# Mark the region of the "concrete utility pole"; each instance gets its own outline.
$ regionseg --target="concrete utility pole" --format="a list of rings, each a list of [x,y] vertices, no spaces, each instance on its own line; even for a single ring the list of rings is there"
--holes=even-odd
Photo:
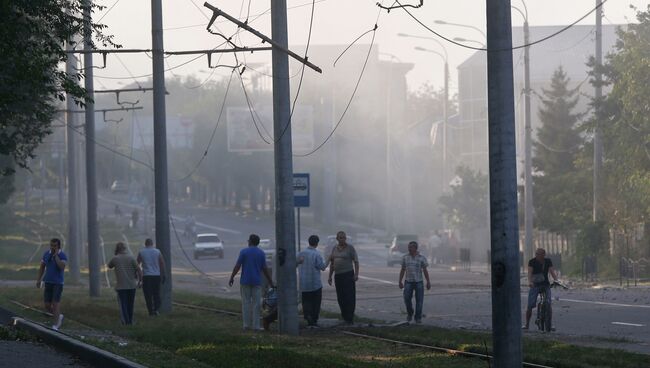
[[[68,252],[70,278],[73,283],[78,283],[80,280],[80,254],[81,242],[79,234],[79,215],[78,181],[76,167],[76,141],[74,132],[76,121],[75,114],[71,112],[75,109],[75,104],[73,98],[70,94],[66,94],[66,123],[67,127],[66,131],[67,145],[68,201]],[[69,54],[66,61],[66,73],[72,75],[76,73],[75,69],[76,57]],[[66,44],[66,50],[71,50],[72,48],[70,40]]]
[[[595,57],[595,70],[594,74],[595,88],[594,98],[596,102],[595,114],[597,120],[599,117],[599,108],[602,102],[602,75],[600,69],[602,65],[602,0],[596,0],[597,9],[596,14]],[[600,173],[602,169],[602,159],[603,151],[600,133],[600,122],[596,120],[594,132],[593,185],[593,202],[592,217],[594,222],[599,220],[599,203],[601,188]]]
[[[172,312],[172,276],[171,272],[172,266],[171,258],[169,224],[168,181],[166,125],[164,60],[162,7],[161,0],[152,0],[152,48],[153,82],[154,142],[155,198],[155,224],[156,246],[161,251],[167,268],[161,272],[166,280],[161,289],[161,312]]]
[[[524,106],[525,114],[524,118],[525,122],[524,173],[524,197],[525,241],[524,252],[527,259],[532,258],[534,254],[533,243],[533,202],[532,179],[532,128],[531,124],[530,85],[530,66],[529,47],[524,47]],[[514,6],[511,7],[521,14],[524,19],[523,31],[524,33],[524,45],[530,44],[530,37],[529,28],[527,6],[523,0],[524,12]]]
[[[491,280],[492,290],[492,319],[494,366],[501,368],[516,368],[522,367],[520,289],[517,206],[517,184],[512,52],[511,16],[510,0],[486,0],[487,27],[488,99],[489,156],[492,274]]]
[[[296,269],[294,209],[293,200],[292,138],[290,120],[290,92],[288,56],[286,52],[275,47],[272,52],[273,84],[274,147],[276,206],[275,213],[277,257],[276,263],[279,303],[278,302],[279,329],[281,333],[298,336],[297,284]],[[287,21],[287,11],[286,0],[271,0],[272,39],[284,49],[288,48]]]
[[[85,130],[86,140],[86,170],[87,192],[87,212],[88,234],[88,256],[89,278],[89,295],[92,297],[98,297],[101,293],[101,265],[99,249],[99,234],[97,216],[97,194],[95,164],[95,114],[93,101],[87,101],[85,108],[86,129]],[[91,100],[94,100],[93,66],[93,54],[87,52],[84,56],[85,88],[88,96]],[[88,50],[92,49],[92,30],[90,26],[92,0],[86,0],[84,6],[83,15],[86,22],[84,26],[84,48]]]

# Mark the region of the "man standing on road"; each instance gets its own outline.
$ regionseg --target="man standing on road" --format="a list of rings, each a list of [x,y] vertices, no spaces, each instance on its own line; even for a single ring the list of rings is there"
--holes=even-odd
[[[403,294],[407,312],[407,323],[412,321],[414,312],[412,304],[413,293],[415,292],[416,307],[415,308],[415,321],[418,325],[421,323],[424,294],[423,275],[426,280],[426,287],[429,291],[431,286],[427,268],[428,264],[426,258],[418,252],[418,243],[412,240],[408,245],[408,254],[404,255],[402,259],[402,265],[399,276],[399,288],[404,290]],[[405,282],[402,281],[406,275]]]
[[[309,247],[303,251],[299,253],[298,258],[300,281],[300,288],[302,295],[303,315],[309,327],[318,327],[317,323],[319,317],[322,295],[321,271],[325,270],[326,264],[317,249],[320,238],[315,235],[311,235],[308,240]]]
[[[44,282],[44,301],[45,309],[53,315],[54,321],[51,329],[58,330],[62,324],[63,318],[59,307],[63,289],[64,279],[64,272],[67,261],[67,257],[61,249],[61,241],[57,238],[50,239],[50,249],[43,254],[37,278],[36,287],[40,289],[42,281]]]
[[[271,288],[273,288],[274,284],[266,266],[266,259],[264,251],[258,248],[260,240],[259,236],[255,234],[250,234],[248,241],[248,247],[241,250],[231,275],[228,286],[232,287],[236,275],[242,268],[242,274],[240,280],[240,290],[242,302],[243,330],[251,328],[256,331],[260,330],[261,298],[262,285],[261,274],[263,273],[267,279]]]
[[[528,261],[528,281],[530,289],[529,288],[528,302],[526,312],[526,321],[523,327],[525,330],[529,329],[529,324],[532,314],[532,309],[535,308],[537,300],[537,296],[542,289],[546,289],[548,305],[549,321],[551,321],[552,312],[551,305],[551,299],[552,301],[550,283],[548,277],[548,273],[550,272],[555,282],[557,279],[557,275],[555,271],[551,260],[545,257],[546,253],[544,248],[538,248],[535,252],[535,257]]]
[[[145,248],[140,251],[137,257],[137,262],[142,268],[143,272],[142,283],[142,287],[145,300],[149,315],[154,316],[159,315],[158,311],[161,303],[160,294],[160,285],[165,282],[164,277],[165,263],[161,252],[153,246],[153,241],[149,238],[145,240]]]
[[[330,257],[330,270],[327,284],[332,285],[332,275],[335,274],[335,284],[337,296],[337,300],[341,311],[341,314],[346,324],[352,325],[354,322],[354,313],[356,305],[356,282],[358,281],[359,269],[359,263],[356,251],[352,245],[347,244],[346,240],[347,238],[345,232],[339,231],[336,237],[338,243],[332,250]]]

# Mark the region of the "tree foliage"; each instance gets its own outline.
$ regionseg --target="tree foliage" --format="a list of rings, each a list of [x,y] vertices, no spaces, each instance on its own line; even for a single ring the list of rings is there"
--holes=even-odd
[[[94,37],[104,45],[116,46],[110,37],[103,34],[104,25],[91,24],[81,15],[85,5],[83,0],[16,0],[0,2],[0,49],[2,53],[0,60],[0,140],[0,154],[11,156],[16,164],[21,167],[26,167],[28,159],[32,157],[34,150],[51,131],[50,125],[56,111],[58,101],[64,101],[66,92],[70,94],[77,104],[83,104],[86,97],[85,90],[78,85],[82,76],[80,71],[71,75],[60,69],[59,64],[66,61],[68,56],[62,48],[65,42],[74,36],[82,33],[84,25],[89,23],[94,33]],[[0,168],[0,173],[5,175],[13,173],[13,168],[6,165]],[[93,11],[103,7],[92,6]],[[76,46],[74,39],[70,44]]]
[[[606,61],[600,70],[603,74],[603,86],[611,86],[611,92],[601,100],[593,102],[594,116],[589,126],[592,130],[597,124],[601,133],[605,155],[602,178],[603,196],[600,209],[606,221],[613,227],[622,230],[643,222],[647,223],[650,212],[650,106],[648,99],[650,92],[650,5],[646,10],[637,12],[638,24],[629,24],[626,29],[618,29],[618,39],[613,52],[607,56]]]
[[[577,90],[568,88],[570,80],[560,66],[553,74],[549,89],[542,89],[541,106],[538,112],[542,125],[537,132],[537,137],[533,143],[534,149],[533,165],[535,174],[533,195],[537,226],[551,231],[566,234],[574,230],[589,218],[590,184],[589,172],[579,169],[575,162],[582,147],[583,140],[577,126],[581,114],[573,111],[578,101]],[[573,188],[580,190],[569,190]]]
[[[464,233],[468,233],[477,228],[485,227],[488,222],[488,184],[487,175],[473,171],[467,167],[461,166],[456,169],[457,181],[457,185],[453,185],[451,193],[441,196],[439,200],[441,207],[441,211],[447,219],[449,224],[452,228],[457,229]]]

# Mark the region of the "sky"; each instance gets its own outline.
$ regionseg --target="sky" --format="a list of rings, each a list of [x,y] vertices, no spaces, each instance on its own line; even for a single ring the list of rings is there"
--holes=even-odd
[[[416,90],[426,82],[440,89],[443,81],[443,59],[434,53],[414,50],[417,46],[447,54],[451,76],[450,88],[453,94],[457,87],[456,67],[474,52],[438,38],[420,25],[403,10],[380,11],[376,0],[315,0],[311,37],[309,33],[312,5],[311,0],[288,0],[289,47],[310,44],[341,45],[341,52],[354,40],[377,25],[374,46],[380,51],[380,58],[414,64],[407,76],[409,90]],[[212,12],[203,6],[204,0],[163,0],[164,47],[166,51],[213,49],[224,40],[205,29]],[[422,8],[409,8],[410,12],[429,27],[451,39],[458,37],[473,40],[467,45],[476,46],[484,42],[485,23],[485,0],[471,0],[443,1],[424,0]],[[150,1],[136,0],[102,0],[95,2],[107,8],[94,14],[93,19],[108,26],[107,32],[115,36],[115,41],[124,48],[151,48],[151,26]],[[95,89],[118,88],[137,80],[144,86],[151,71],[150,55],[143,54],[108,56],[106,69],[95,70]],[[571,24],[595,7],[596,0],[526,0],[530,26]],[[270,37],[270,0],[207,0],[214,6],[237,18],[244,20],[248,17],[250,25]],[[166,66],[173,69],[166,73],[166,77],[195,75],[201,81],[219,80],[230,72],[226,69],[209,70],[206,56],[171,56],[166,59]],[[604,24],[627,24],[636,20],[634,6],[642,10],[647,9],[648,1],[632,0],[607,0],[604,5]],[[270,63],[271,52],[259,52],[240,56],[256,70],[260,70],[259,63]],[[240,46],[260,46],[259,39],[241,30],[233,40]],[[229,36],[237,32],[236,27],[223,18],[218,18],[214,28]],[[513,10],[512,20],[513,26],[521,26],[524,18]],[[230,54],[223,57],[218,63],[235,65],[234,57]],[[456,26],[436,24],[436,20],[468,25],[479,29]],[[369,44],[373,36],[371,32],[357,40],[358,44]],[[398,37],[398,33],[436,38],[436,40]],[[578,24],[595,24],[595,13],[592,14]],[[512,0],[511,4],[523,10],[522,0]],[[309,59],[315,64],[333,62],[329,60]],[[100,67],[103,62],[100,56],[95,56],[95,65]],[[403,0],[402,4],[418,4],[419,0]],[[390,5],[390,0],[383,0],[385,5]]]

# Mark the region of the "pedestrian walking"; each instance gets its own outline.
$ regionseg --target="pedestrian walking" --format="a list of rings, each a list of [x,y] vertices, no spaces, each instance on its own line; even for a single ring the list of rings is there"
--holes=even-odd
[[[415,323],[421,324],[424,294],[423,275],[426,280],[426,289],[430,291],[431,285],[427,268],[428,266],[427,259],[418,252],[418,243],[412,240],[408,245],[408,254],[404,255],[402,259],[402,265],[399,276],[399,288],[403,290],[404,301],[407,309],[407,322],[411,322],[414,316],[414,312],[412,302],[414,292],[415,294],[416,305],[415,308]]]
[[[160,295],[160,285],[165,282],[164,276],[165,264],[164,260],[160,251],[155,248],[151,239],[145,239],[145,248],[140,251],[137,257],[137,262],[142,268],[142,288],[148,312],[150,316],[154,316],[158,315],[161,302]]]
[[[241,250],[231,275],[229,282],[231,288],[234,282],[234,278],[241,269],[240,288],[242,303],[243,330],[247,329],[260,330],[261,299],[262,283],[261,274],[263,273],[267,279],[271,288],[273,288],[274,284],[266,266],[266,259],[264,251],[258,248],[260,240],[259,236],[255,234],[250,234],[248,241],[248,247]]]
[[[304,318],[307,322],[308,327],[318,327],[318,323],[322,297],[322,291],[321,272],[327,268],[325,262],[317,249],[319,242],[319,237],[315,235],[311,235],[308,239],[309,246],[303,251],[299,253],[298,259],[300,283],[299,284],[302,295],[303,314]]]
[[[347,244],[346,240],[347,238],[345,232],[339,231],[336,237],[338,243],[332,250],[330,257],[330,270],[327,284],[332,285],[332,275],[335,274],[334,278],[338,303],[340,308],[342,317],[346,324],[354,324],[354,313],[356,305],[356,281],[358,281],[359,269],[358,257],[356,251],[352,245]]]
[[[67,261],[67,257],[61,248],[61,241],[57,238],[50,239],[50,249],[44,253],[42,257],[36,282],[36,287],[39,289],[44,282],[44,303],[45,309],[53,315],[53,322],[52,329],[57,330],[61,327],[64,316],[60,312],[60,303],[63,290],[64,280],[64,273]]]
[[[142,274],[135,258],[127,252],[126,246],[122,242],[118,242],[115,247],[114,256],[107,265],[108,269],[115,269],[116,282],[115,287],[117,293],[121,314],[120,314],[122,325],[133,325],[133,317],[136,288],[141,286],[142,280]]]
[[[134,209],[131,214],[131,228],[136,229],[139,218],[139,213],[137,209]]]

